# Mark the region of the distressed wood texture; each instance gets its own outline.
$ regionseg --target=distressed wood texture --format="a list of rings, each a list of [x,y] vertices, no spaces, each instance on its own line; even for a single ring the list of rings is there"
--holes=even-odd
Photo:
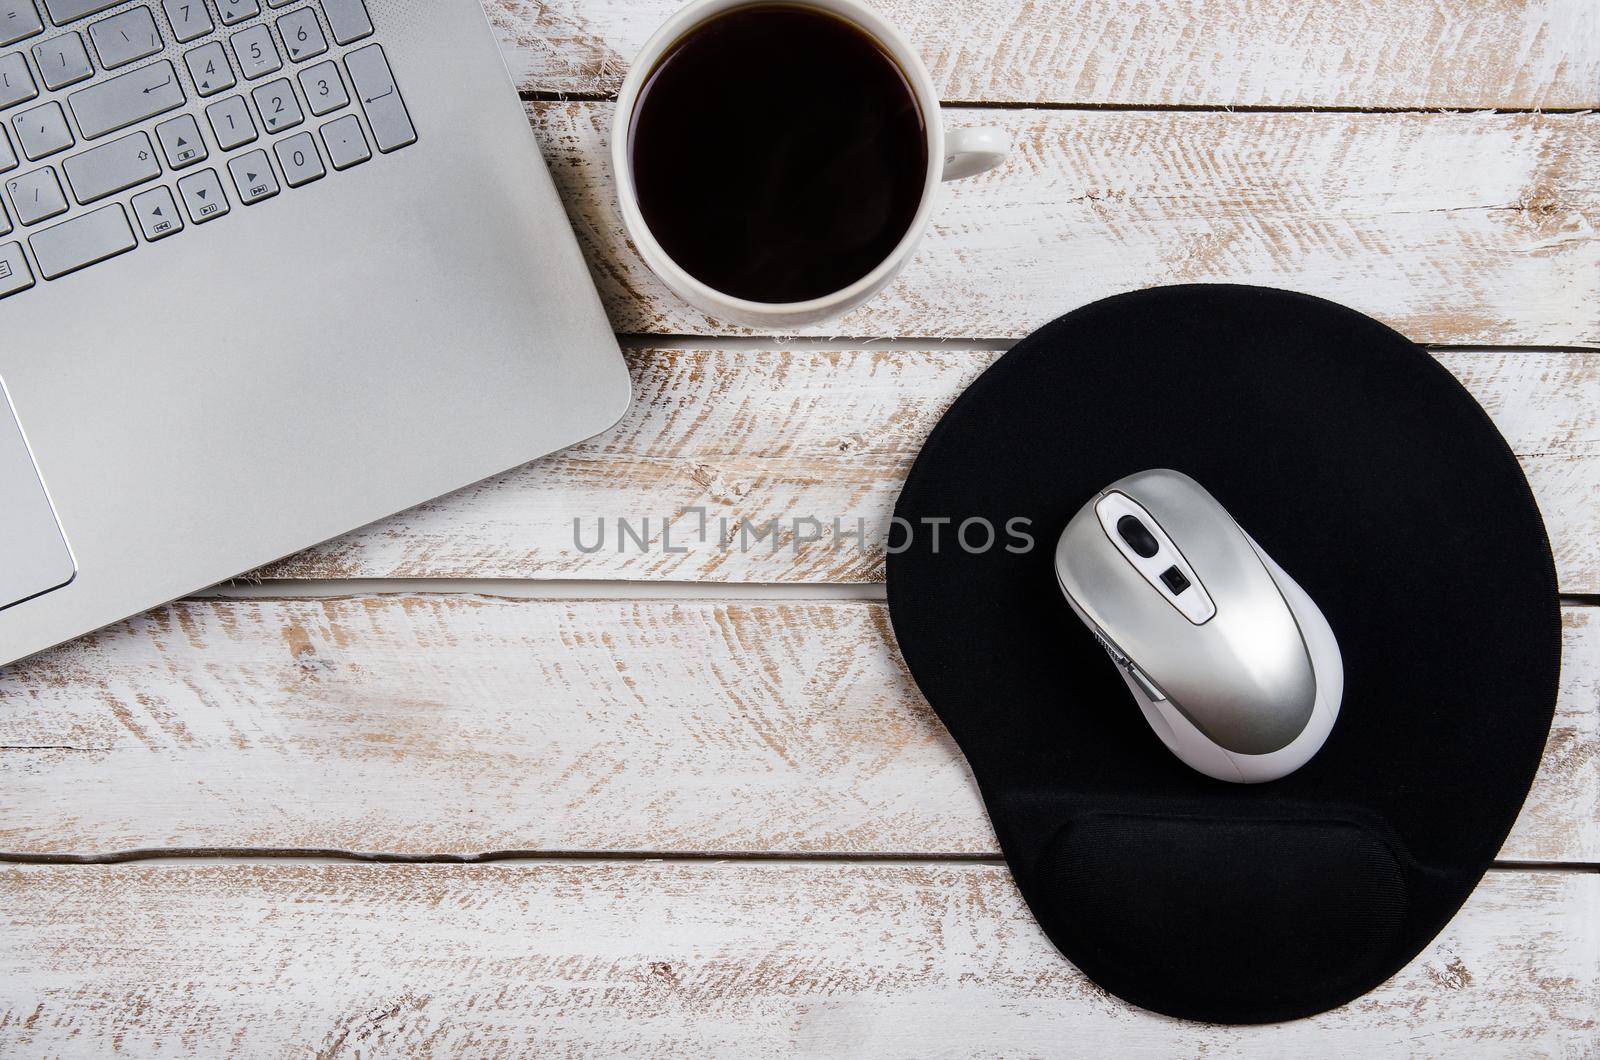
[[[288,863],[95,867],[21,866],[1,870],[0,1051],[8,1055],[519,1056],[541,1055],[974,1057],[1044,1055],[1143,1057],[1411,1055],[1592,1056],[1599,1006],[1600,878],[1592,874],[1492,871],[1442,934],[1391,980],[1349,1005],[1305,1020],[1268,1027],[1219,1027],[1155,1017],[1106,995],[1061,958],[1038,930],[1002,867],[991,865],[787,865],[680,863],[386,866]]]
[[[804,348],[763,351],[686,349],[632,351],[636,404],[619,427],[587,443],[321,546],[261,573],[274,577],[511,577],[789,583],[882,581],[884,536],[902,481],[931,427],[960,392],[1000,354],[975,350],[823,350]],[[1600,354],[1487,350],[1436,354],[1486,408],[1520,457],[1546,520],[1565,592],[1600,591]],[[742,519],[761,529],[773,518],[779,522],[779,547],[740,529]],[[619,536],[619,517],[649,539],[647,546]],[[866,531],[865,542],[833,533],[836,517],[841,532]],[[603,518],[607,544],[590,554],[598,539]]]
[[[1417,341],[1447,344],[1568,346],[1600,344],[1600,115],[1265,113],[971,110],[952,117],[960,125],[1002,125],[1014,139],[1011,161],[986,175],[948,185],[921,250],[892,286],[862,307],[804,333],[862,337],[1018,337],[1071,308],[1107,295],[1154,285],[1197,281],[1263,284],[1325,296],[1382,319]],[[700,315],[657,283],[620,231],[607,151],[612,103],[531,103],[530,112],[617,331],[659,334],[745,333]]]
[[[964,759],[905,674],[881,603],[721,603],[705,601],[550,601],[442,595],[287,601],[203,600],[169,606],[21,665],[0,678],[0,852],[102,856],[136,850],[220,847],[463,856],[512,851],[899,855],[998,854]],[[1502,856],[1516,862],[1600,862],[1600,609],[1568,609],[1559,709],[1540,774]]]
[[[1600,19],[1591,0],[1440,0],[1346,0],[1310,5],[1298,0],[1141,0],[876,0],[875,5],[919,49],[944,100],[1011,103],[1496,108],[1584,108],[1600,106]],[[669,0],[485,0],[508,64],[525,91],[613,95],[645,40],[682,3]]]

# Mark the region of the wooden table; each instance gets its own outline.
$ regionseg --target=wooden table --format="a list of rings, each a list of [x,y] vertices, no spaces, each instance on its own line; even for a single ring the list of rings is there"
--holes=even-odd
[[[1004,169],[954,187],[917,259],[890,291],[845,318],[797,337],[764,338],[705,319],[655,284],[618,229],[605,151],[614,93],[629,58],[676,0],[493,0],[491,13],[632,364],[638,404],[605,436],[43,656],[0,677],[0,1054],[360,1055],[552,1052],[900,1054],[1445,1054],[1465,1046],[1514,1056],[1600,1054],[1600,115],[1600,7],[1591,0],[892,0],[882,6],[922,49],[956,124],[1003,124],[1017,151]],[[1445,932],[1395,979],[1346,1008],[1285,1026],[1237,1029],[1172,1022],[1111,999],[1057,956],[1020,905],[961,757],[907,678],[884,616],[881,552],[823,544],[742,551],[680,538],[681,552],[574,548],[573,522],[679,514],[884,522],[911,458],[943,408],[1013,340],[1067,309],[1128,288],[1201,279],[1282,285],[1349,303],[1427,344],[1485,405],[1520,457],[1548,521],[1565,599],[1567,656],[1544,766],[1499,863]]]

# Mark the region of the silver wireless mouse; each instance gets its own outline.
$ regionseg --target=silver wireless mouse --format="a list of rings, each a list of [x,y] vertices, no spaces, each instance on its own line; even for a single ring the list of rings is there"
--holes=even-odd
[[[1337,719],[1345,676],[1336,637],[1316,604],[1199,483],[1177,471],[1156,468],[1115,481],[1081,508],[1060,536],[1054,560],[1059,584],[1069,604],[1114,660],[1150,726],[1173,754],[1197,771],[1220,780],[1249,784],[1277,779],[1304,765],[1322,746]]]

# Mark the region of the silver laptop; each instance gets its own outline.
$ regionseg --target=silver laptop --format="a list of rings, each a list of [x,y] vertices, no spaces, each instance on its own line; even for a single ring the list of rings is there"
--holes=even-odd
[[[0,0],[0,665],[578,441],[613,425],[630,401],[626,369],[478,0]]]

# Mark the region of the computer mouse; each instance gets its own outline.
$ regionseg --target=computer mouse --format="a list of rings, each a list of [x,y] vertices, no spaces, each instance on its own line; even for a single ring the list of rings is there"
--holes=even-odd
[[[1196,480],[1175,470],[1154,468],[1117,480],[1088,501],[1071,519],[1058,541],[1055,557],[1057,579],[1067,602],[1112,658],[1152,730],[1175,756],[1204,775],[1234,783],[1259,783],[1284,777],[1307,763],[1323,745],[1338,718],[1344,682],[1342,659],[1333,629],[1312,599]]]

